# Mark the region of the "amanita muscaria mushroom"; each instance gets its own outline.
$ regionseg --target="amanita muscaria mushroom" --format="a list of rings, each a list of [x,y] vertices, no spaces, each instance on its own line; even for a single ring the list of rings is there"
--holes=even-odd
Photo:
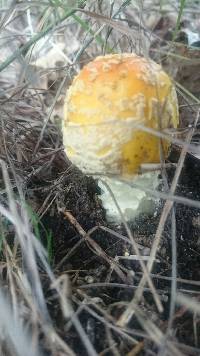
[[[161,162],[161,150],[165,159],[168,155],[170,144],[169,140],[162,140],[151,132],[143,131],[142,126],[159,132],[165,129],[177,128],[178,122],[178,106],[176,93],[173,83],[169,77],[158,64],[151,60],[132,54],[125,53],[101,56],[86,65],[74,79],[67,92],[64,109],[63,137],[66,153],[70,160],[86,174],[107,176],[106,180],[110,186],[126,218],[130,219],[141,211],[140,207],[144,208],[149,198],[143,190],[133,188],[116,178],[121,178],[136,182],[151,189],[158,185],[158,173],[150,173],[140,174],[141,164],[156,163]],[[103,187],[101,198],[106,209],[108,217],[114,220],[119,220],[119,215],[116,206],[105,187]]]

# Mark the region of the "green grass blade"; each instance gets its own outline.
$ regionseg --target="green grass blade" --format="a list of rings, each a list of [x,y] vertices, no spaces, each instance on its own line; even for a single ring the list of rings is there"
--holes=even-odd
[[[56,21],[55,22],[53,25],[49,25],[46,29],[33,36],[26,44],[19,49],[18,49],[0,65],[0,72],[2,71],[8,66],[17,58],[22,55],[26,53],[31,47],[33,45],[37,42],[43,37],[53,30],[54,27],[58,25],[63,21],[74,14],[78,9],[71,9],[60,19]]]
[[[75,20],[77,22],[81,25],[84,30],[89,32],[92,36],[94,36],[97,43],[101,45],[104,45],[104,40],[99,35],[95,36],[95,33],[86,22],[87,21],[82,20],[80,17],[75,14],[72,15],[72,16]]]
[[[181,0],[180,3],[180,7],[176,23],[176,25],[175,29],[173,33],[172,41],[174,41],[175,40],[180,27],[180,24],[183,12],[185,6],[186,0]]]

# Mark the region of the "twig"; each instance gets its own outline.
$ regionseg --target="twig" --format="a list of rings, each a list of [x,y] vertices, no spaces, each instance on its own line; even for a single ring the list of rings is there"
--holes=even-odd
[[[118,275],[123,281],[124,282],[126,281],[126,277],[122,271],[118,266],[118,265],[115,260],[106,254],[103,250],[94,240],[89,237],[85,231],[78,222],[72,214],[68,211],[61,209],[60,210],[64,215],[67,220],[73,225],[78,232],[81,237],[85,239],[86,243],[87,241],[91,247],[92,247],[95,254],[105,259],[106,262],[110,265],[112,265],[115,271]]]

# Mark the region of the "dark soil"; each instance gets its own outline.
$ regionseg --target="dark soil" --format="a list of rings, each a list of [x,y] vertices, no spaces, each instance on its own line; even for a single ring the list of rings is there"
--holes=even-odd
[[[105,218],[105,213],[102,208],[98,196],[99,192],[96,182],[91,178],[85,176],[77,169],[71,166],[59,184],[59,193],[54,203],[43,217],[42,222],[46,229],[51,231],[53,235],[53,266],[57,274],[67,273],[71,282],[71,300],[76,310],[84,300],[87,300],[86,305],[79,314],[79,319],[85,331],[98,353],[109,349],[108,332],[103,322],[97,318],[102,317],[102,311],[111,317],[118,318],[124,309],[124,304],[130,302],[141,277],[141,268],[138,261],[119,260],[121,275],[112,270],[111,259],[109,264],[102,251],[115,260],[117,256],[124,256],[125,252],[134,254],[129,245],[111,233],[102,230],[101,226],[107,227],[127,237],[124,226],[109,226]],[[176,215],[177,257],[177,278],[182,279],[187,279],[191,281],[198,281],[200,277],[200,242],[199,238],[200,226],[200,217],[198,209],[180,204],[174,204]],[[150,290],[146,288],[140,305],[146,314],[146,317],[152,319],[164,334],[167,329],[169,312],[171,281],[160,277],[171,277],[171,220],[170,215],[165,227],[157,257],[158,262],[155,263],[152,272],[155,278],[153,280],[164,307],[163,315],[158,313]],[[196,200],[200,200],[200,161],[188,154],[175,194]],[[173,323],[174,334],[172,340],[187,345],[185,355],[195,354],[193,347],[198,347],[195,343],[193,315],[187,310],[181,307],[177,307]],[[130,224],[135,240],[145,248],[140,253],[145,254],[146,247],[151,247],[158,224],[163,203],[155,216],[141,216]],[[49,302],[50,311],[60,331],[61,335],[78,355],[85,355],[86,351],[75,329],[67,320],[63,320],[57,303]],[[148,350],[156,351],[156,346],[143,335],[142,328],[134,316],[128,326],[132,330],[128,334],[143,342],[139,355],[149,355]],[[90,241],[84,239],[59,208],[69,211],[86,233],[96,227],[90,237],[100,246],[101,250],[95,250]],[[133,348],[133,342],[113,331],[110,336],[117,346],[120,355],[124,355]],[[178,281],[178,291],[184,291],[189,297],[196,296],[200,291],[199,286]],[[60,174],[60,168],[53,168],[54,178]],[[169,170],[168,174],[169,184],[173,177],[174,170]],[[37,199],[43,201],[44,197],[41,191]],[[34,181],[34,193],[37,197],[36,181]],[[175,154],[172,154],[170,160],[174,161]],[[108,350],[104,355],[112,355]],[[200,331],[198,322],[196,331]],[[70,163],[65,162],[66,169]],[[41,181],[37,184],[41,186]]]
[[[120,237],[127,237],[126,229],[122,226],[109,225],[105,218],[105,214],[98,196],[100,192],[95,180],[82,174],[78,169],[72,166],[63,153],[61,136],[56,126],[49,123],[36,153],[34,149],[42,127],[26,129],[25,143],[21,142],[23,153],[21,161],[18,161],[16,140],[15,136],[10,138],[11,142],[9,149],[10,160],[14,163],[16,172],[23,185],[26,201],[41,218],[40,233],[46,246],[47,232],[51,231],[53,240],[53,256],[51,262],[54,273],[58,277],[65,274],[69,277],[71,293],[69,297],[74,309],[79,311],[78,317],[85,332],[88,336],[98,354],[109,356],[113,354],[109,350],[112,345],[116,345],[115,354],[125,355],[132,350],[135,355],[151,355],[157,352],[157,347],[148,336],[136,317],[132,317],[123,335],[120,329],[114,329],[117,320],[133,297],[142,275],[139,261],[119,258],[135,254],[127,241],[123,241]],[[176,215],[177,269],[177,277],[178,291],[183,292],[189,297],[198,298],[200,292],[198,283],[200,276],[200,241],[199,237],[200,227],[200,214],[198,209],[175,203],[174,207]],[[164,312],[159,314],[150,290],[147,284],[139,304],[140,308],[144,313],[146,321],[151,320],[166,335],[169,316],[172,265],[171,260],[171,217],[169,217],[162,235],[162,239],[157,254],[157,258],[152,271],[152,278],[164,308]],[[176,347],[187,355],[200,354],[197,336],[199,332],[199,321],[185,308],[177,305],[173,321],[171,340],[178,343]],[[45,273],[41,270],[44,290],[48,304],[49,310],[58,332],[77,355],[87,355],[84,343],[69,320],[64,320],[56,292],[52,290]],[[140,250],[141,255],[148,255],[154,239],[164,202],[161,202],[159,208],[154,216],[141,215],[129,224],[136,242],[143,246]],[[188,154],[186,158],[176,191],[177,195],[200,201],[200,160]],[[175,149],[168,161],[176,162],[180,153]],[[170,186],[175,170],[170,168],[167,173]],[[10,174],[12,179],[12,172],[5,152],[1,157],[7,162]],[[68,211],[77,223],[73,225],[66,215]],[[140,341],[136,354],[134,339]],[[110,322],[110,327],[106,327],[106,322]]]

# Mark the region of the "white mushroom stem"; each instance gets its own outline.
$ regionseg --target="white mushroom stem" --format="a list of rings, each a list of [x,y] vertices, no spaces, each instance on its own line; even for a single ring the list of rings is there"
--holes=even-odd
[[[108,221],[117,223],[121,223],[121,216],[118,208],[106,185],[108,185],[112,192],[119,206],[124,218],[128,221],[132,220],[141,213],[149,214],[150,215],[154,215],[159,204],[159,199],[153,198],[147,193],[146,193],[144,188],[154,190],[158,187],[160,181],[158,175],[159,175],[158,171],[156,172],[150,172],[135,176],[130,183],[134,183],[142,188],[135,188],[125,182],[123,182],[114,178],[107,177],[102,180],[98,180],[98,185],[101,190],[101,195],[99,196],[102,202],[103,207],[105,208]],[[102,184],[104,180],[106,184]]]

